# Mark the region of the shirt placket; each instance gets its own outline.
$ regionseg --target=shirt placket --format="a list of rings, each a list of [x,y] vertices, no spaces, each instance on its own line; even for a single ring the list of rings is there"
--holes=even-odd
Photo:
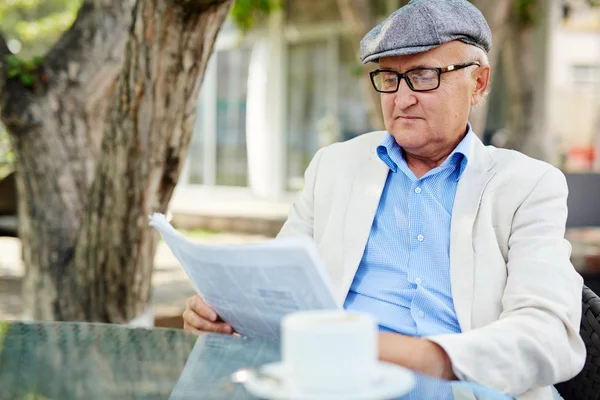
[[[417,180],[412,182],[410,189],[409,202],[409,216],[410,254],[408,266],[407,277],[410,283],[416,285],[411,303],[411,314],[416,326],[417,334],[419,331],[419,325],[424,315],[417,302],[414,301],[421,283],[421,279],[419,275],[420,271],[419,265],[414,265],[416,261],[422,259],[421,253],[425,251],[424,244],[426,237],[423,231],[423,216],[425,205],[424,193],[422,180]]]

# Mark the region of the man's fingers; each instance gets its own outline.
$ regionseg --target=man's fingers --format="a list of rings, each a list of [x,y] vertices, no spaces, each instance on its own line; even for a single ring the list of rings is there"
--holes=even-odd
[[[217,321],[218,317],[217,313],[210,307],[205,303],[199,295],[195,295],[188,300],[188,307],[190,308],[202,317],[208,320],[213,322]]]
[[[182,316],[185,322],[186,323],[190,326],[196,329],[202,330],[205,324],[205,322],[209,322],[210,321],[206,321],[197,314],[191,309],[188,306],[184,312]]]
[[[204,331],[230,334],[234,333],[232,327],[228,324],[220,320],[216,312],[211,307],[207,305],[199,295],[194,295],[188,299],[187,307],[182,316],[184,320],[184,328],[194,331]]]
[[[233,330],[231,326],[228,324],[224,322],[221,322],[213,324],[219,329],[218,332],[228,334],[233,334]]]
[[[224,333],[228,334],[233,333],[233,329],[229,324],[222,322],[212,322],[205,319],[200,316],[193,311],[189,308],[184,311],[183,316],[185,322],[191,329],[189,330],[195,330],[211,332]]]

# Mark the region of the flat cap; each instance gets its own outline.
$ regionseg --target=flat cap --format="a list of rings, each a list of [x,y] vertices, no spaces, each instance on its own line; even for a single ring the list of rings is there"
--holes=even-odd
[[[479,47],[488,53],[492,46],[492,35],[489,26],[482,13],[467,0],[411,0],[408,4],[396,11],[365,35],[361,42],[361,59],[363,63],[375,62],[382,57],[414,54],[427,51],[451,41],[458,40]]]

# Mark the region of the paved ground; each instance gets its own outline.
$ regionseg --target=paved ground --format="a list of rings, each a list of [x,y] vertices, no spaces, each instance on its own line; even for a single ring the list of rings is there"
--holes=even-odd
[[[153,276],[153,301],[155,316],[171,317],[180,315],[184,308],[186,299],[194,293],[193,289],[184,271],[165,243],[161,241],[158,247],[155,259],[155,268]],[[0,237],[0,320],[12,320],[20,318],[22,305],[20,300],[21,280],[23,273],[23,266],[21,260],[21,244],[19,239]],[[262,241],[269,238],[265,236],[238,234],[218,233],[193,238],[196,242],[205,243],[238,243]]]

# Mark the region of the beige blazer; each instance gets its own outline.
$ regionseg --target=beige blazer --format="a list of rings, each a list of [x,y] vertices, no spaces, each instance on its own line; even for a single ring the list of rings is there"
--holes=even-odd
[[[428,338],[444,348],[450,357],[456,374],[462,379],[492,387],[520,399],[552,399],[550,385],[570,379],[582,369],[585,359],[585,346],[579,335],[581,313],[582,279],[570,262],[571,245],[564,239],[566,215],[567,185],[563,174],[556,168],[513,151],[484,146],[479,139],[474,138],[468,157],[468,164],[458,184],[452,218],[450,251],[451,283],[455,310],[463,333],[442,335]],[[343,143],[337,143],[322,149],[315,155],[305,174],[305,186],[294,203],[279,236],[310,235],[315,242],[331,279],[340,305],[344,301],[360,262],[389,170],[374,152],[386,132],[372,132]]]

